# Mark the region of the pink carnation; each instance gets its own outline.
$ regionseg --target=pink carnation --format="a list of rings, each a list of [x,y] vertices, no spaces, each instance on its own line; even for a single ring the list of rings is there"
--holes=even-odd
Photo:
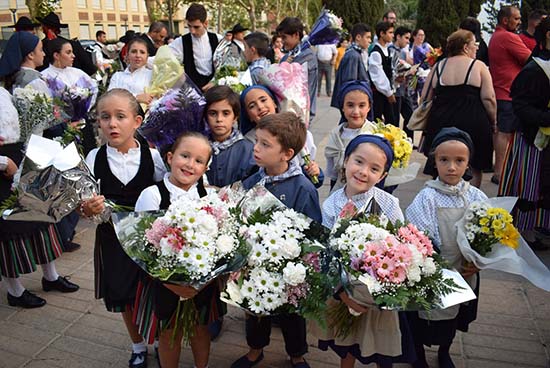
[[[152,244],[157,248],[161,247],[160,246],[160,240],[163,238],[170,227],[166,224],[160,219],[156,219],[153,223],[151,228],[145,231],[145,236],[148,242]]]
[[[308,253],[303,256],[302,259],[308,264],[312,266],[315,271],[316,272],[320,272],[321,268],[320,267],[320,263],[319,254],[316,252],[311,252],[313,253]]]
[[[415,245],[418,250],[424,257],[433,255],[433,245],[430,239],[412,223],[410,223],[406,226],[402,227],[398,229],[398,235],[403,242],[409,243]]]
[[[348,219],[353,218],[356,214],[358,209],[357,208],[351,200],[349,200],[344,206],[340,212],[338,217],[341,218]]]
[[[289,285],[288,284],[286,288],[286,292],[288,299],[288,303],[296,307],[298,307],[299,300],[305,298],[307,295],[309,290],[309,286],[308,284],[304,282],[295,286]]]
[[[166,238],[169,244],[177,251],[181,250],[185,245],[186,244],[186,240],[181,234],[181,229],[177,228],[173,228],[171,227],[167,229],[165,238]]]

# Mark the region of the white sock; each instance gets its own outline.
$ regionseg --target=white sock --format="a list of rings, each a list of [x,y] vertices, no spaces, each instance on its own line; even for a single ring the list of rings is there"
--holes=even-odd
[[[148,351],[147,350],[147,346],[144,340],[140,341],[142,342],[136,343],[132,343],[132,351],[135,353],[139,353]]]
[[[20,280],[20,278],[13,278],[3,277],[2,279],[5,283],[9,294],[15,297],[21,297],[25,289]]]
[[[159,340],[157,339],[155,339],[153,345],[153,347],[158,349],[159,345]]]
[[[54,261],[42,265],[41,266],[43,273],[43,277],[48,281],[56,281],[59,277],[59,275],[56,270],[55,266]]]

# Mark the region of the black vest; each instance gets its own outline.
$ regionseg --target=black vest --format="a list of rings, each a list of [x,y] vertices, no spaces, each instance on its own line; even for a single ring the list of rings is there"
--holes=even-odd
[[[212,65],[212,72],[210,75],[206,76],[199,74],[196,68],[193,51],[191,34],[188,33],[182,36],[183,54],[184,54],[183,59],[184,69],[186,73],[197,86],[201,88],[209,82],[213,78],[215,69],[213,63],[213,57],[211,61]],[[215,50],[219,42],[216,34],[209,32],[207,32],[208,37],[212,52],[212,55],[214,55]]]
[[[147,145],[141,144],[140,147],[141,155],[139,168],[137,173],[128,184],[124,185],[111,171],[108,163],[107,156],[106,145],[99,148],[95,161],[94,168],[94,175],[96,179],[101,179],[101,194],[108,199],[113,200],[117,205],[134,206],[141,192],[146,188],[154,184],[154,173],[155,169],[153,160],[150,149]]]
[[[392,63],[391,52],[388,47],[388,56],[385,55],[381,47],[377,44],[373,47],[373,48],[371,52],[376,52],[380,53],[382,60],[382,65],[384,72],[386,76],[390,82],[391,84],[393,72],[392,69]]]
[[[161,202],[159,206],[159,210],[165,210],[169,208],[170,202],[170,193],[163,180],[154,184],[158,187],[158,189],[161,196]],[[198,193],[201,198],[207,195],[206,190],[204,186],[202,176],[197,183],[197,187],[196,188]]]

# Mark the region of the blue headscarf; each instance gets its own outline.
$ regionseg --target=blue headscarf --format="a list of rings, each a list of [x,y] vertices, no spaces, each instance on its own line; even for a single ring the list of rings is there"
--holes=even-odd
[[[19,70],[23,61],[28,54],[33,51],[39,42],[39,38],[30,32],[22,31],[20,32],[15,32],[10,38],[7,43],[3,54],[0,60],[0,77],[9,75]]]
[[[383,150],[387,158],[385,168],[385,172],[389,171],[394,159],[394,155],[392,147],[390,143],[387,139],[377,135],[365,134],[361,134],[356,137],[350,141],[345,150],[345,158],[349,157],[354,150],[362,143],[371,143],[376,145]]]
[[[469,134],[455,127],[447,127],[441,129],[437,135],[433,139],[430,152],[434,152],[437,147],[444,142],[453,140],[462,142],[468,147],[471,157],[474,149],[474,145],[472,140]]]
[[[348,93],[352,91],[357,90],[361,91],[368,95],[369,99],[370,109],[368,113],[367,118],[370,122],[374,119],[373,110],[373,95],[371,87],[369,81],[359,80],[353,80],[346,82],[342,85],[338,94],[338,106],[340,110],[341,114],[341,118],[340,123],[346,120],[343,114],[344,101],[345,97]]]
[[[245,105],[245,97],[251,90],[256,89],[260,89],[265,91],[273,100],[275,104],[277,110],[279,110],[279,106],[278,101],[275,97],[273,93],[266,87],[262,85],[252,85],[243,91],[240,96],[240,104],[241,108],[240,119],[240,123],[239,128],[242,134],[245,135],[256,126],[250,119]]]

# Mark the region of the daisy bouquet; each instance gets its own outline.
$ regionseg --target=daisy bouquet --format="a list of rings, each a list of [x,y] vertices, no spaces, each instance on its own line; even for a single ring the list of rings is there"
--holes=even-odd
[[[391,124],[386,124],[379,120],[376,124],[372,134],[380,135],[387,139],[390,143],[394,153],[394,159],[392,165],[393,168],[403,168],[408,167],[413,148],[413,145],[411,140],[402,129]]]
[[[457,224],[457,242],[460,250],[466,261],[471,262],[479,269],[492,269],[513,274],[521,275],[536,286],[550,292],[550,272],[520,235],[518,231],[513,224],[513,218],[510,214],[517,201],[517,197],[498,197],[471,203]]]
[[[64,102],[66,112],[70,117],[70,122],[79,121],[87,118],[88,112],[94,104],[98,89],[97,85],[91,80],[81,76],[74,85],[68,86],[58,78],[50,78],[46,80],[47,83],[53,96]]]
[[[63,112],[60,106],[62,102],[53,98],[47,94],[36,90],[30,87],[16,88],[13,93],[13,101],[19,115],[20,137],[20,141],[27,141],[33,133],[40,134],[44,130],[66,121],[67,116]]]
[[[297,313],[307,318],[313,318],[322,323],[325,301],[330,294],[331,288],[327,274],[321,271],[324,257],[321,252],[324,248],[321,244],[313,239],[322,233],[321,226],[305,216],[291,209],[281,207],[277,200],[261,186],[251,190],[264,199],[260,201],[256,195],[252,203],[243,203],[241,214],[242,224],[239,231],[241,239],[250,249],[247,265],[239,273],[233,274],[222,296],[227,302],[256,315],[271,315],[281,313]]]
[[[393,226],[384,215],[360,215],[350,218],[341,218],[337,223],[330,238],[331,248],[338,260],[335,265],[341,278],[341,285],[351,298],[363,305],[392,310],[428,310],[436,308],[442,296],[449,294],[458,287],[453,281],[444,277],[441,265],[436,259],[432,243],[429,238],[412,224]],[[357,318],[352,318],[350,314],[358,317],[355,311],[351,310],[343,303],[338,303],[329,310],[329,320],[331,326],[339,336],[347,336],[355,327]],[[349,215],[356,211],[347,211]]]

